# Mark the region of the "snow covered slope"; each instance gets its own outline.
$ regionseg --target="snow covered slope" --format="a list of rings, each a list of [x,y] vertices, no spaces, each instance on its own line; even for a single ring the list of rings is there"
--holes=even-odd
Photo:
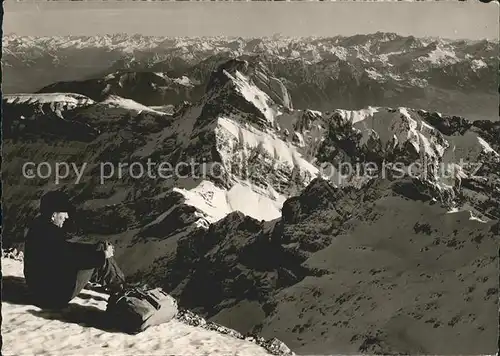
[[[85,289],[64,311],[46,311],[29,304],[27,290],[24,284],[23,267],[22,262],[2,257],[2,276],[3,280],[2,297],[2,355],[99,355],[103,353],[117,355],[190,355],[198,354],[208,355],[225,354],[244,356],[273,355],[254,343],[198,327],[188,325],[176,319],[162,325],[153,327],[137,335],[129,335],[117,332],[106,327],[104,313],[109,295]]]
[[[25,119],[37,113],[43,113],[46,111],[52,112],[61,117],[64,111],[91,106],[95,103],[92,99],[80,94],[70,93],[51,93],[37,94],[25,93],[27,94],[4,95],[2,99],[4,106],[11,108],[15,106],[17,110],[22,110],[23,116]]]
[[[49,104],[53,106],[61,106],[69,108],[74,108],[78,106],[83,106],[92,105],[93,101],[83,95],[70,93],[54,93],[36,94],[26,93],[28,94],[4,95],[3,100],[8,104],[17,104],[38,105]]]

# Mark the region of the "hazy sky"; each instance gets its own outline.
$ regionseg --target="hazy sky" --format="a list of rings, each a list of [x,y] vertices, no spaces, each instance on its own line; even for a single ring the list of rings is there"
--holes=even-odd
[[[257,36],[268,36],[278,33],[291,36],[330,35],[348,35],[381,31],[418,36],[436,36],[448,38],[499,39],[499,5],[495,2],[489,3],[448,1],[444,2],[241,2],[165,2],[161,3],[143,2],[85,2],[13,3],[6,0],[3,28],[5,34],[11,33],[36,36],[71,35],[95,35],[122,32],[132,34],[167,36],[207,36],[220,35],[250,37]]]

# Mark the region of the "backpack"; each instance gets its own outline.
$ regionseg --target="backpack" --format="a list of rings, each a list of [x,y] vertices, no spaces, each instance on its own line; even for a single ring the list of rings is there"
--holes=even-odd
[[[122,331],[131,334],[136,334],[145,330],[151,326],[162,324],[171,320],[178,314],[178,308],[176,300],[165,292],[160,288],[145,290],[138,288],[132,288],[111,296],[108,301],[106,312],[112,325]]]

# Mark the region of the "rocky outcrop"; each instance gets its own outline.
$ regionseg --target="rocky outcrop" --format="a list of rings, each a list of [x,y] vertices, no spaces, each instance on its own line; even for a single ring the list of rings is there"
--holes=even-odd
[[[494,337],[497,331],[495,290],[498,258],[495,247],[499,242],[492,222],[481,222],[467,211],[448,212],[447,208],[437,203],[432,195],[422,200],[419,195],[409,194],[409,190],[424,192],[417,181],[405,180],[377,180],[362,189],[340,190],[321,180],[316,180],[298,197],[286,201],[283,210],[283,218],[267,229],[263,224],[238,214],[233,214],[211,226],[206,235],[189,246],[187,237],[179,242],[177,262],[166,275],[167,285],[188,306],[208,317],[238,330],[248,330],[248,325],[241,321],[245,312],[260,317],[260,321],[255,319],[253,331],[265,336],[272,334],[281,339],[297,352],[364,352],[372,350],[386,354],[424,350],[434,353],[447,353],[459,348],[488,352],[496,347]],[[393,330],[404,320],[405,327],[415,331],[412,341],[394,337]],[[460,333],[472,333],[483,340],[473,345],[452,343]],[[477,320],[481,327],[476,327],[465,320]],[[398,224],[392,223],[397,216]],[[449,338],[450,343],[441,343]],[[203,297],[195,297],[203,292]]]
[[[265,339],[256,335],[247,335],[245,336],[238,332],[216,323],[212,322],[208,322],[200,316],[193,313],[188,310],[180,310],[176,317],[179,320],[189,325],[203,328],[208,330],[212,330],[222,334],[231,336],[246,341],[255,343],[267,350],[270,354],[280,356],[294,355],[294,353],[281,341],[275,338],[268,340]]]

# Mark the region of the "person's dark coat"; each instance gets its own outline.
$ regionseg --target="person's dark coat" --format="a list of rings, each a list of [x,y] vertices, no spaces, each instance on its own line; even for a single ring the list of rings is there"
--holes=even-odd
[[[75,290],[79,290],[77,283],[77,273],[82,270],[90,270],[101,267],[105,262],[105,253],[97,248],[97,244],[76,243],[67,241],[67,236],[63,229],[40,217],[33,222],[26,236],[24,252],[24,273],[26,282],[36,304],[41,307],[51,307],[58,308],[66,305],[74,297]]]

